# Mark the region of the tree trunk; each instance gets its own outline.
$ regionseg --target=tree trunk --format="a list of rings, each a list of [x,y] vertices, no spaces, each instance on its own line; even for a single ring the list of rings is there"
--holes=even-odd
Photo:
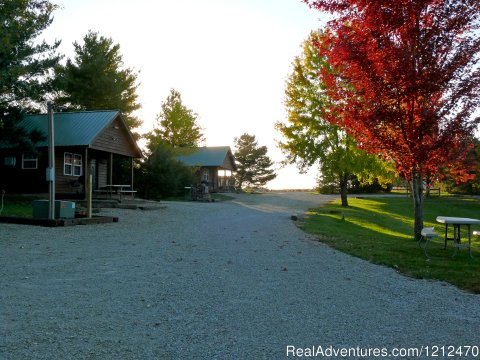
[[[419,240],[421,236],[421,231],[423,227],[423,198],[422,194],[423,190],[422,181],[422,174],[419,172],[414,172],[412,179],[412,192],[414,203],[414,235],[416,240]]]
[[[349,207],[347,194],[348,194],[347,190],[348,182],[348,175],[340,175],[340,190],[341,200],[342,206]]]

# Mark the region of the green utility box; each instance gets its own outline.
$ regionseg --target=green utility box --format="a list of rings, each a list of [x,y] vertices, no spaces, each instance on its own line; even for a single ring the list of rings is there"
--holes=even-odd
[[[55,219],[64,218],[68,219],[71,218],[75,218],[75,202],[67,201],[55,200]],[[43,218],[47,219],[49,211],[49,200],[33,200],[33,218]]]

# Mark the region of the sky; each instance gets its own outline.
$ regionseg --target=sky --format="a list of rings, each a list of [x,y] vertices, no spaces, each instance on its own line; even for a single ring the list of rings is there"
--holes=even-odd
[[[275,121],[287,121],[283,103],[285,82],[292,70],[291,66],[293,59],[301,53],[301,44],[311,31],[322,26],[321,13],[308,7],[300,0],[81,0],[52,0],[61,7],[54,12],[54,21],[40,36],[51,42],[55,39],[62,41],[59,51],[68,58],[74,58],[74,40],[80,43],[89,30],[95,31],[119,44],[125,67],[133,68],[138,74],[138,102],[143,106],[136,114],[144,122],[138,132],[149,132],[156,123],[156,118],[171,89],[181,92],[184,105],[199,115],[199,124],[203,127],[207,146],[231,146],[234,150],[234,138],[246,133],[255,136],[260,146],[267,145],[269,157],[277,163],[281,162],[285,157],[278,148],[277,143],[282,137],[274,128]],[[312,169],[306,174],[299,174],[296,166],[292,165],[278,170],[278,177],[266,186],[272,189],[302,188],[315,188],[317,169]]]

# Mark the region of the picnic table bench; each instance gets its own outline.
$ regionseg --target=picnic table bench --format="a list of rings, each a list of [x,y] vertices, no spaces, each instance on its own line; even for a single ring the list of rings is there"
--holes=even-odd
[[[128,194],[132,196],[132,199],[138,191],[130,189],[131,185],[113,184],[110,185],[106,185],[102,187],[99,190],[95,190],[96,193],[104,193],[108,194],[111,199],[113,193],[114,194],[118,194],[121,201],[123,195]]]

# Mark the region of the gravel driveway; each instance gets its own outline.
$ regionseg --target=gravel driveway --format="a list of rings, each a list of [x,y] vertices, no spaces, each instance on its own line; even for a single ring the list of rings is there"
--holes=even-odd
[[[437,353],[439,359],[449,345],[464,346],[462,359],[475,358],[471,355],[480,345],[480,297],[462,292],[444,283],[411,279],[398,274],[394,270],[374,265],[333,250],[300,231],[288,218],[293,211],[301,211],[327,201],[329,197],[294,193],[258,195],[237,195],[235,200],[215,203],[165,203],[165,208],[152,211],[128,210],[108,210],[104,214],[120,216],[120,223],[60,228],[43,228],[0,223],[0,359],[271,359],[304,358],[313,349],[327,355],[351,347],[351,357],[332,356],[328,358],[374,358],[373,348],[385,349],[423,347],[421,356],[403,356],[396,359],[416,358],[427,359],[426,351]],[[465,356],[466,346],[472,346],[469,356]]]

